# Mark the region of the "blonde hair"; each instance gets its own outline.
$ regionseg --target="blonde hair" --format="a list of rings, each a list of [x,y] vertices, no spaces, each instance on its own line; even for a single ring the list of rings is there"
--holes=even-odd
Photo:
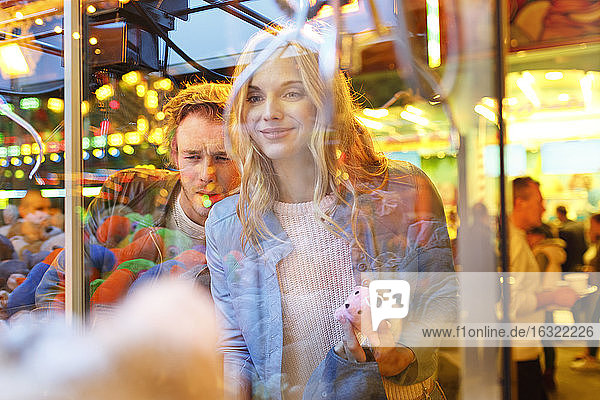
[[[290,48],[295,49],[295,59],[306,90],[317,111],[313,133],[309,145],[317,170],[313,199],[314,210],[318,220],[324,221],[326,227],[343,235],[343,230],[327,215],[318,206],[325,195],[333,191],[339,202],[345,202],[344,196],[347,191],[354,195],[352,225],[355,232],[357,194],[368,191],[382,184],[387,172],[387,159],[375,152],[370,134],[354,116],[356,106],[352,98],[348,81],[339,70],[334,76],[329,89],[319,72],[318,54],[299,40],[289,40],[276,51],[279,56]],[[260,238],[273,236],[264,223],[263,216],[273,205],[278,196],[278,188],[272,163],[252,140],[245,123],[245,106],[249,82],[245,82],[231,101],[231,112],[228,119],[230,155],[237,163],[242,175],[237,212],[242,225],[242,244],[249,243],[260,250]],[[251,62],[256,55],[255,47],[265,40],[274,40],[273,36],[265,32],[258,32],[247,44],[241,55],[234,73],[234,82]],[[333,102],[333,121],[328,124],[326,113],[328,102]]]
[[[175,135],[177,128],[186,117],[193,114],[197,114],[207,119],[217,122],[223,121],[223,112],[231,90],[231,85],[227,83],[220,83],[204,82],[202,83],[189,85],[170,100],[163,108],[166,124],[166,133],[163,145],[170,150],[166,152],[168,164],[173,165],[174,161],[171,153],[172,145],[176,140]]]

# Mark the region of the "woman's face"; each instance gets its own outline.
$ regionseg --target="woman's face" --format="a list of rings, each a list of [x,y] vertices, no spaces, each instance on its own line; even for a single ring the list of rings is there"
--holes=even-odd
[[[311,157],[308,145],[315,123],[316,109],[309,97],[302,80],[297,64],[293,57],[283,58],[278,57],[265,64],[258,70],[249,83],[248,93],[244,107],[247,127],[253,140],[267,157],[276,163]]]

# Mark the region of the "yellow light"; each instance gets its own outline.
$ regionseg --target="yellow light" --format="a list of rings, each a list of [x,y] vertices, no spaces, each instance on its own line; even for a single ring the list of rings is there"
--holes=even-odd
[[[170,149],[166,146],[159,146],[156,151],[157,154],[161,155],[166,154],[169,150]]]
[[[146,107],[149,108],[154,109],[158,108],[158,104],[159,102],[158,98],[158,94],[157,92],[153,90],[149,90],[146,95],[145,102]]]
[[[495,124],[497,124],[497,118],[496,113],[493,112],[493,111],[486,107],[482,105],[479,104],[474,107],[474,111],[485,118],[491,122]]]
[[[60,34],[62,33],[63,29],[59,26],[55,26],[54,31],[55,33]]]
[[[98,55],[101,54],[101,50],[100,49],[96,49],[95,48],[94,53]]]
[[[17,179],[21,179],[24,178],[25,174],[24,171],[20,170],[16,170],[18,171],[15,171],[15,176]]]
[[[89,42],[92,45],[96,45],[98,42],[97,38],[95,37],[90,37]]]
[[[420,109],[411,105],[407,105],[405,109],[408,112],[416,115],[421,116],[425,113]]]
[[[111,134],[107,136],[107,141],[110,146],[115,146],[119,147],[123,145],[123,135],[119,133],[114,133],[116,134]]]
[[[383,128],[383,124],[381,122],[370,120],[372,119],[370,119],[357,116],[355,117],[365,126],[372,129],[379,130]]]
[[[64,109],[64,103],[62,99],[56,98],[49,98],[48,100],[47,107],[52,111],[59,113],[63,111]]]
[[[38,18],[34,20],[35,24],[39,25],[43,25],[44,22],[43,21],[41,18]]]
[[[341,7],[341,14],[345,14],[354,12],[359,11],[359,7],[358,0],[352,0],[348,3]],[[317,19],[321,19],[329,17],[333,15],[333,8],[329,5],[325,5],[319,12],[315,18]],[[311,0],[311,5],[313,2]]]
[[[91,5],[87,7],[87,12],[91,14],[96,12],[96,8],[92,5]]]
[[[559,71],[550,71],[545,74],[545,79],[554,81],[555,80],[559,80],[563,78],[563,73]]]
[[[132,71],[127,73],[122,76],[122,80],[126,83],[133,86],[134,85],[140,82],[141,78],[141,74],[137,71]]]
[[[138,97],[144,97],[146,93],[146,86],[143,84],[138,84],[136,87],[136,93]]]
[[[412,122],[418,125],[425,126],[429,125],[429,120],[421,116],[412,113],[405,110],[401,112],[400,116],[404,119],[410,122]]]
[[[566,102],[569,101],[570,97],[569,94],[565,93],[562,93],[558,95],[558,100],[562,102]]]
[[[158,145],[162,143],[164,139],[164,133],[162,128],[155,128],[150,135],[149,134],[148,140],[150,143]]]
[[[33,143],[31,147],[32,154],[36,155],[40,153],[40,149],[38,144],[37,143]]]
[[[155,82],[154,83],[153,85],[155,89],[161,89],[166,91],[170,91],[173,87],[172,81],[168,78],[164,78],[159,80]]]
[[[23,13],[18,11],[18,12],[15,13],[15,17],[18,19],[22,19],[24,17]]]
[[[26,156],[23,158],[23,162],[28,165],[32,163],[33,161],[32,157],[28,156]]]
[[[593,94],[592,90],[593,82],[594,77],[591,71],[588,71],[585,76],[580,79],[580,84],[585,108],[590,109],[592,105],[592,98]]]
[[[132,145],[136,145],[141,143],[143,139],[143,136],[141,132],[137,131],[133,131],[125,133],[125,142]]]
[[[3,77],[8,78],[20,75],[28,74],[30,70],[26,60],[20,48],[17,44],[12,43],[4,46],[0,46],[0,69]]]
[[[374,118],[383,118],[389,115],[389,111],[386,109],[374,109],[366,108],[362,110],[363,114],[369,117]]]
[[[541,103],[535,91],[532,86],[535,82],[535,79],[531,73],[525,70],[520,78],[517,79],[516,84],[521,90],[529,101],[537,108],[541,108]]]
[[[155,118],[158,121],[160,121],[164,120],[165,116],[165,113],[161,111],[160,111],[156,113]]]
[[[78,40],[79,40],[81,36],[80,36],[79,32],[74,32],[72,35],[73,39]]]
[[[31,145],[27,144],[23,144],[22,146],[21,144],[21,155],[27,156],[31,155]]]
[[[481,103],[489,108],[494,109],[497,107],[496,100],[492,98],[488,97],[483,97],[481,101]]]
[[[134,149],[133,147],[129,145],[125,145],[123,148],[123,152],[130,155],[134,153]]]
[[[50,156],[50,160],[54,162],[58,161],[59,159],[59,155],[55,153],[52,153]]]
[[[113,96],[114,95],[114,91],[111,85],[109,84],[105,84],[96,90],[96,96],[98,100],[103,101]]]
[[[81,111],[82,115],[87,115],[87,114],[89,111],[89,102],[85,100],[81,102]]]
[[[428,62],[429,68],[438,68],[441,64],[441,48],[440,41],[441,43],[440,26],[440,9],[438,0],[426,0],[426,22],[427,42]]]
[[[518,104],[518,99],[514,97],[509,97],[511,98],[505,98],[503,103],[506,105],[510,106],[514,106]]]
[[[143,133],[144,133],[148,132],[149,126],[148,120],[145,117],[141,116],[137,118],[137,131]]]
[[[93,150],[92,153],[96,158],[102,158],[104,155],[104,151],[101,149],[97,148]]]

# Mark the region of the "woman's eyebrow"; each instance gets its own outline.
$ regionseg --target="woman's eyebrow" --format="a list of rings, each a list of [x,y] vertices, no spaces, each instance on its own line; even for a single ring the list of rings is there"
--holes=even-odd
[[[289,80],[291,81],[286,81],[281,84],[280,87],[286,87],[292,85],[296,85],[298,84],[303,86],[304,84],[302,81],[298,80]],[[257,86],[249,85],[248,88],[248,90],[259,91],[263,90],[261,88]]]

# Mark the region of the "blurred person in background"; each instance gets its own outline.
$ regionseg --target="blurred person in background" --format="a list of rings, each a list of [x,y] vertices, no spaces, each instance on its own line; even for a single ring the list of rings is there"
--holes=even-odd
[[[597,213],[590,216],[588,236],[590,245],[583,257],[585,265],[583,270],[590,273],[590,277],[589,284],[599,286],[600,282],[600,214]],[[576,308],[572,311],[577,322],[597,323],[600,322],[600,295],[597,291],[579,301]],[[598,351],[598,342],[588,342],[583,354],[576,357],[571,364],[571,369],[579,371],[600,371],[600,363],[597,357]]]
[[[577,268],[583,265],[583,255],[587,248],[584,228],[581,223],[568,219],[567,214],[567,210],[565,206],[561,205],[556,208],[556,216],[559,222],[559,238],[565,241],[567,257],[565,261],[562,265],[562,272],[572,272],[577,270]]]
[[[527,239],[540,268],[540,270],[543,274],[542,285],[545,290],[552,290],[557,287],[557,282],[562,280],[562,271],[561,266],[566,258],[566,253],[564,249],[566,245],[562,239],[555,238],[550,227],[546,223],[528,230],[527,235]],[[552,392],[556,390],[555,374],[556,368],[556,352],[551,342],[542,342],[544,355],[544,364],[543,381],[546,389]],[[545,322],[549,323],[553,323],[553,311],[547,310],[545,314]]]
[[[510,312],[512,322],[541,323],[545,321],[545,308],[554,305],[571,308],[579,298],[575,291],[567,287],[559,287],[552,290],[544,290],[541,269],[527,240],[526,232],[540,226],[545,208],[538,182],[528,176],[516,178],[512,182],[513,210],[509,220],[509,249],[510,253],[509,270],[514,278],[514,283],[511,287],[511,299]],[[543,400],[547,398],[542,371],[539,358],[542,352],[542,344],[540,340],[533,339],[512,348],[512,357],[517,366],[517,387],[519,400]],[[523,347],[526,343],[530,347]]]

